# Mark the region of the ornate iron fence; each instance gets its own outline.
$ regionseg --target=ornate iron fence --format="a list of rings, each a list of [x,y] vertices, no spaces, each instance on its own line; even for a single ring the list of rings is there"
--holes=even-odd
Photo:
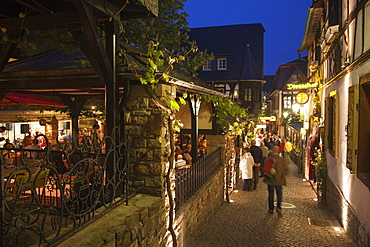
[[[95,133],[92,136],[82,137],[65,144],[59,142],[55,145],[48,145],[42,150],[20,149],[1,149],[0,162],[2,168],[0,172],[1,194],[0,200],[1,204],[0,214],[1,218],[1,246],[27,246],[32,245],[47,246],[56,242],[85,224],[117,203],[124,201],[128,202],[128,136],[123,136],[121,142],[116,142],[114,138],[106,135],[101,141]],[[44,138],[49,143],[46,136],[40,134],[37,139]],[[118,136],[118,129],[114,130],[112,136]]]
[[[175,189],[176,197],[176,211],[198,190],[215,172],[222,164],[221,159],[221,148],[217,149],[208,155],[194,163],[193,163],[191,167],[180,171],[176,171],[176,185]]]

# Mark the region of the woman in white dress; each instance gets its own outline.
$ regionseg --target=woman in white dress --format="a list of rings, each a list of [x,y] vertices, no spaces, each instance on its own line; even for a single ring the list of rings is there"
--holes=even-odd
[[[253,157],[250,152],[250,149],[248,148],[243,148],[242,153],[242,155],[240,159],[239,167],[241,171],[241,175],[243,180],[243,190],[246,191],[250,191],[252,187],[253,169],[254,161]]]

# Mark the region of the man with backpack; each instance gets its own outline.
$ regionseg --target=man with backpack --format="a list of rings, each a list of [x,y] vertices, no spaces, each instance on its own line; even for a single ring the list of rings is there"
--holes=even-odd
[[[279,215],[283,215],[281,206],[282,198],[282,186],[286,186],[286,177],[289,171],[286,159],[279,156],[280,147],[274,145],[271,149],[270,157],[274,164],[265,164],[265,173],[266,175],[263,181],[267,184],[268,188],[268,204],[269,208],[268,212],[273,214],[274,210],[274,194],[276,190],[277,202],[276,211]]]

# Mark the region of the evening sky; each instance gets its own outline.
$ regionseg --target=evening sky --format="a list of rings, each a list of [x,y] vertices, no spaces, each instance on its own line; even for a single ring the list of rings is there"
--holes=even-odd
[[[190,16],[188,20],[190,28],[240,24],[261,23],[266,30],[264,38],[265,38],[265,75],[274,75],[279,65],[292,61],[298,58],[297,50],[299,49],[302,42],[308,10],[312,4],[312,0],[217,0],[188,0],[185,3],[185,10]],[[306,55],[305,51],[302,56]]]

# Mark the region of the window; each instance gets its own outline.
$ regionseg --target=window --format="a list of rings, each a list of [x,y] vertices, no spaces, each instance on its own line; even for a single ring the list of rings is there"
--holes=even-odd
[[[326,110],[325,117],[326,138],[327,148],[333,157],[336,157],[337,143],[338,133],[338,129],[337,125],[338,123],[337,116],[338,118],[338,113],[337,104],[338,104],[336,92],[331,92],[331,96],[326,98],[325,101]]]
[[[239,85],[237,85],[239,84],[235,85],[233,96],[234,99],[238,99],[239,97]]]
[[[348,93],[348,117],[346,129],[347,131],[347,159],[346,166],[352,173],[356,172],[357,164],[357,159],[356,155],[358,151],[357,147],[358,137],[358,100],[358,83],[349,88]]]
[[[253,101],[257,102],[260,101],[261,101],[261,93],[260,89],[256,88],[254,88],[253,93],[254,93],[253,97]]]
[[[251,102],[252,100],[252,89],[250,88],[246,88],[245,91],[244,97],[244,101]]]
[[[211,70],[211,61],[205,61],[203,67],[203,71],[207,71]]]
[[[230,86],[227,84],[215,84],[214,86],[216,90],[225,94],[231,97],[232,97],[231,92]]]
[[[293,104],[292,100],[292,96],[284,96],[283,99],[283,108],[286,109],[292,108],[292,104]]]
[[[359,100],[358,125],[358,133],[357,159],[357,177],[370,189],[370,165],[369,161],[370,157],[370,130],[369,126],[370,118],[370,73],[360,79],[359,92]]]
[[[340,13],[341,15],[341,9],[342,1],[340,0],[330,0],[332,1],[328,1],[328,10],[327,8],[328,14],[329,26],[337,25],[340,24],[340,20],[341,18]]]
[[[227,68],[227,59],[225,58],[218,58],[218,70],[226,70]]]

